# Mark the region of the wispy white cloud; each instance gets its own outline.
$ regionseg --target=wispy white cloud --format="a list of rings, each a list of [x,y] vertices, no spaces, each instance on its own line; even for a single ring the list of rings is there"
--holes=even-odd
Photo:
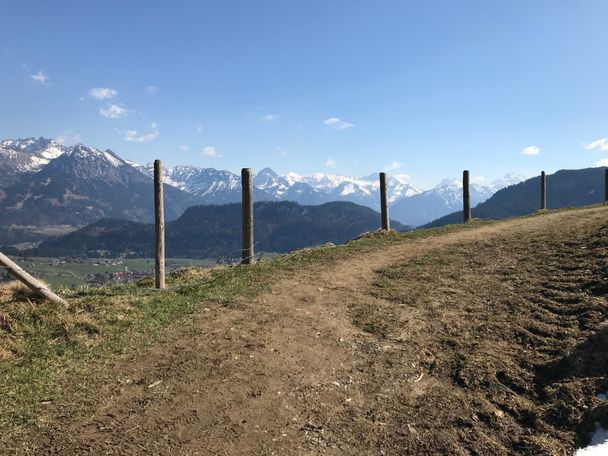
[[[179,148],[183,151],[187,151],[189,150],[189,146],[184,144],[180,144],[182,145],[179,145]]]
[[[336,166],[336,161],[330,157],[329,156],[325,163],[325,166],[331,168],[335,168]]]
[[[286,156],[287,155],[287,151],[281,147],[277,147],[276,150],[276,155],[282,156]]]
[[[541,151],[540,147],[536,146],[532,145],[534,146],[529,146],[524,148],[521,152],[524,155],[530,156],[539,155],[540,151]]]
[[[604,158],[596,162],[596,166],[599,167],[608,167],[608,158]]]
[[[125,106],[117,103],[113,103],[99,109],[99,114],[103,117],[109,118],[116,119],[124,117],[129,113]]]
[[[91,88],[88,92],[90,96],[98,100],[110,99],[113,98],[117,95],[117,91],[115,89],[109,88]]]
[[[201,122],[197,122],[195,125],[196,132],[198,133],[202,133],[204,131],[204,127],[202,123]]]
[[[146,86],[144,89],[147,94],[152,95],[156,94],[158,92],[158,88],[157,86],[149,85],[150,86]]]
[[[336,117],[332,117],[327,119],[322,123],[327,127],[333,129],[341,130],[342,129],[349,129],[354,127],[354,124],[347,122]]]
[[[208,146],[204,147],[201,153],[205,156],[217,158],[221,158],[222,156],[214,146]]]
[[[386,171],[393,171],[402,168],[404,165],[404,163],[397,161],[392,161],[392,162],[385,166],[384,169]]]
[[[279,119],[280,116],[277,114],[272,114],[268,113],[270,114],[265,114],[265,115],[261,117],[261,120],[268,122],[273,122]]]
[[[127,130],[125,133],[124,140],[130,142],[144,143],[153,141],[158,138],[160,134],[158,130],[158,124],[152,122],[151,126],[151,131],[146,133],[141,133],[136,130]]]
[[[485,177],[481,176],[476,176],[471,179],[471,183],[480,185],[484,184],[485,180],[486,180]]]
[[[600,138],[589,143],[583,144],[584,148],[588,150],[593,150],[608,151],[608,138]]]
[[[36,73],[29,76],[36,82],[44,85],[48,84],[48,82],[50,78],[44,71],[40,70]]]

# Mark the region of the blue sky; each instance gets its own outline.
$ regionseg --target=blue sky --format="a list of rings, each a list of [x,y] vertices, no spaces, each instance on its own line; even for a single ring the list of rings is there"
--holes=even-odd
[[[279,172],[331,172],[361,176],[379,170],[411,175],[412,184],[425,188],[468,167],[473,175],[491,180],[511,171],[531,175],[539,171],[592,166],[608,156],[608,108],[608,4],[605,0],[447,1],[268,0],[252,1],[86,1],[4,0],[0,6],[3,24],[0,30],[0,137],[37,136],[57,137],[115,151],[121,156],[143,162],[162,157],[168,164],[194,164],[238,171],[243,165],[258,169],[267,165]]]

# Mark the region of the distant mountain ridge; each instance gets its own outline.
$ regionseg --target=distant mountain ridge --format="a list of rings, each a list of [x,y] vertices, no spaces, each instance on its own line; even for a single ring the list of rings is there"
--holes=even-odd
[[[292,172],[280,176],[270,168],[265,168],[254,174],[254,199],[265,201],[293,201],[305,204],[320,204],[331,201],[350,201],[373,208],[379,207],[379,183],[377,174],[360,178],[322,173],[315,173],[310,176],[302,176]],[[230,171],[179,165],[165,169],[165,181],[169,184],[200,197],[207,204],[221,204],[240,201],[240,177]],[[389,198],[389,202],[419,193],[420,190],[410,185],[400,176],[390,176],[387,183]],[[153,164],[149,163],[145,165],[132,164],[149,176],[153,176]]]
[[[574,170],[561,170],[547,176],[547,209],[556,209],[568,207],[577,207],[604,202],[605,190],[605,167]],[[484,202],[473,207],[472,214],[473,218],[490,219],[497,219],[532,214],[540,209],[540,177],[536,176],[514,185],[501,189]],[[463,215],[461,209],[439,218],[425,225],[429,227],[435,227],[462,222]]]
[[[378,229],[380,225],[380,215],[371,209],[348,202],[332,202],[321,205],[307,206],[292,202],[259,202],[254,204],[256,250],[279,253],[329,242],[341,244],[363,233]],[[241,204],[192,206],[180,218],[166,225],[166,252],[168,257],[197,258],[214,258],[239,257],[241,246]],[[154,241],[154,226],[125,220],[102,219],[77,231],[55,239],[46,241],[27,254],[40,256],[97,255],[102,251],[113,257],[126,254],[139,257],[153,257]],[[409,229],[393,220],[393,227],[398,230]]]
[[[303,204],[313,205],[333,201],[348,201],[375,209],[380,208],[379,179],[377,174],[368,175],[360,178],[322,173],[314,173],[308,177],[291,172],[281,176],[270,168],[264,168],[254,175],[255,194],[254,199],[258,201],[294,201]],[[457,209],[462,203],[462,183],[456,179],[445,179],[432,189],[423,191],[409,184],[405,175],[389,175],[387,181],[387,191],[391,216],[402,223],[415,226],[421,225]],[[211,168],[204,169],[188,166],[176,166],[165,170],[166,182],[201,198],[205,204],[221,204],[240,201],[240,177],[228,171],[221,171]],[[526,179],[522,175],[509,174],[487,185],[473,183],[471,190],[473,205],[484,201],[499,189]],[[138,165],[141,170],[151,176],[153,172],[152,164]]]
[[[40,137],[0,141],[0,208],[5,216],[0,219],[0,226],[9,227],[62,225],[83,226],[100,218],[117,217],[135,221],[148,222],[152,220],[153,201],[152,190],[153,164],[142,165],[122,158],[114,152],[80,144],[69,147],[50,139]],[[374,173],[363,177],[353,177],[322,173],[305,176],[292,172],[281,176],[269,168],[264,168],[254,175],[254,201],[293,201],[310,206],[335,201],[348,201],[378,210],[380,205],[378,175]],[[240,176],[227,170],[179,165],[165,169],[165,207],[167,220],[172,220],[180,216],[187,207],[196,204],[226,204],[241,201]],[[460,201],[460,183],[456,180],[445,180],[434,189],[423,191],[411,185],[407,176],[397,174],[388,176],[388,194],[391,217],[407,225],[420,225],[457,209]],[[473,185],[473,203],[484,201],[498,188],[522,177],[506,176],[503,180],[487,185]],[[7,242],[9,238],[0,233],[0,242]]]

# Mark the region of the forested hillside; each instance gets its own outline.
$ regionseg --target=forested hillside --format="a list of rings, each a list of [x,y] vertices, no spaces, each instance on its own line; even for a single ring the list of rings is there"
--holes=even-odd
[[[316,206],[305,206],[290,202],[262,202],[254,204],[256,251],[283,252],[328,242],[343,243],[365,232],[379,229],[380,215],[371,209],[348,202],[334,202]],[[192,206],[178,219],[166,225],[166,249],[168,257],[195,258],[223,258],[240,256],[242,230],[241,221],[241,204]],[[127,255],[139,257],[153,257],[154,235],[153,225],[114,219],[103,219],[95,223],[56,239],[43,242],[38,248],[27,253],[40,256],[86,255],[93,256],[104,254],[111,256]],[[408,228],[396,222],[392,222],[393,228],[404,231]]]

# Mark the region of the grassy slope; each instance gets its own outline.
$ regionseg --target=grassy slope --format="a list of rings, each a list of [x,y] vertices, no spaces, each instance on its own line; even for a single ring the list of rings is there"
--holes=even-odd
[[[321,261],[325,264],[381,247],[419,237],[439,235],[455,230],[471,229],[485,222],[474,222],[466,227],[456,226],[405,233],[392,233],[367,236],[343,246],[309,249],[263,261],[249,267],[243,266],[205,270],[194,269],[178,271],[168,278],[168,290],[160,292],[153,291],[151,278],[134,285],[119,285],[101,288],[82,288],[76,291],[64,290],[64,295],[71,304],[68,308],[47,302],[40,302],[20,286],[6,286],[0,290],[0,426],[4,431],[0,436],[0,447],[19,436],[24,437],[37,423],[38,412],[45,404],[58,398],[61,393],[58,387],[62,378],[85,373],[90,366],[153,337],[163,328],[176,322],[207,305],[233,305],[240,296],[254,296],[265,289],[277,273]]]
[[[170,289],[164,292],[150,290],[151,282],[145,281],[137,285],[117,286],[100,289],[83,289],[67,293],[70,308],[39,302],[30,302],[34,299],[21,289],[4,289],[0,297],[0,428],[4,430],[0,437],[0,447],[12,444],[24,449],[28,433],[38,425],[37,416],[47,402],[59,399],[61,392],[58,387],[63,379],[74,374],[81,375],[118,353],[131,349],[162,334],[162,329],[178,322],[188,315],[210,305],[231,306],[243,295],[253,296],[267,289],[269,282],[282,272],[321,262],[325,265],[413,238],[431,236],[472,228],[489,222],[475,222],[465,227],[460,225],[403,234],[394,233],[365,237],[342,247],[307,250],[261,262],[251,267],[221,268],[209,271],[187,270],[176,273],[169,280]],[[419,278],[416,287],[425,283],[431,288],[419,289],[417,305],[422,305],[434,291],[428,279],[431,270],[434,277],[448,277],[452,282],[446,285],[449,290],[463,286],[473,294],[488,284],[476,282],[469,283],[448,269],[439,255],[417,258],[415,263],[397,264],[379,272],[376,284],[378,296],[398,302],[412,293],[411,284],[404,277],[412,273]],[[395,331],[401,323],[364,309],[354,309],[356,323],[366,330],[382,337]],[[471,371],[466,367],[482,365],[488,360],[463,360],[461,364],[441,366],[450,374],[457,372],[461,382],[472,382],[477,375],[488,377],[488,372],[481,369]],[[462,267],[470,266],[462,253],[447,251],[441,254],[457,257]],[[508,278],[524,277],[527,270],[517,270]],[[455,353],[469,348],[462,346]],[[531,263],[524,267],[536,266]]]

